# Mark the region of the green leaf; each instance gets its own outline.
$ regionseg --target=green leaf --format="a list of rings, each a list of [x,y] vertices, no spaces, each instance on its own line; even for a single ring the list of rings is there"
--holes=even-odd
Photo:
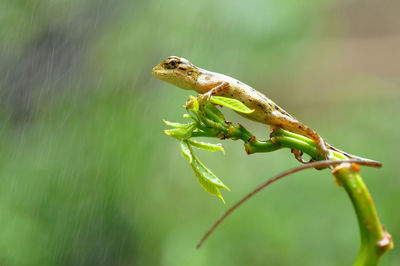
[[[197,123],[201,122],[199,120],[198,114],[197,113],[199,112],[195,112],[191,109],[187,109],[188,114],[186,114]]]
[[[229,108],[235,111],[248,114],[253,112],[254,110],[250,109],[245,105],[241,102],[235,99],[218,96],[212,96],[210,100],[210,102],[216,104],[224,106]]]
[[[182,140],[180,142],[180,146],[182,153],[183,156],[187,159],[188,159],[190,164],[192,164],[192,157],[193,159],[192,154],[190,148],[187,142],[188,141]]]
[[[222,119],[225,120],[225,118],[221,111],[215,106],[211,103],[208,103],[206,106],[206,108],[213,112],[215,114]]]
[[[188,128],[192,126],[194,124],[196,124],[194,122],[185,124],[175,122],[171,122],[164,119],[163,120],[163,121],[166,125],[171,126],[177,128]]]
[[[218,143],[218,144],[207,143],[193,140],[192,139],[188,139],[188,142],[190,145],[195,147],[201,149],[213,152],[221,150],[225,155],[224,147],[223,149],[222,144]]]
[[[191,165],[197,177],[199,182],[206,191],[213,195],[215,195],[220,198],[223,202],[225,205],[225,201],[222,196],[219,189],[227,189],[229,192],[230,190],[227,186],[223,184],[221,180],[217,177],[207,168],[200,162],[196,156],[192,154],[193,158]]]
[[[192,133],[196,126],[195,124],[194,124],[187,128],[177,128],[166,130],[164,130],[164,133],[169,136],[173,137],[180,140],[182,139],[186,139],[190,137]]]

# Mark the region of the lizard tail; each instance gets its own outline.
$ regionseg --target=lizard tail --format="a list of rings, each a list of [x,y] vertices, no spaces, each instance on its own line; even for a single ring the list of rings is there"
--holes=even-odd
[[[332,150],[342,154],[347,157],[351,159],[356,159],[361,160],[367,162],[368,162],[369,166],[378,168],[382,167],[382,163],[378,161],[373,160],[361,157],[350,154],[332,146],[330,144],[326,144],[328,148]]]

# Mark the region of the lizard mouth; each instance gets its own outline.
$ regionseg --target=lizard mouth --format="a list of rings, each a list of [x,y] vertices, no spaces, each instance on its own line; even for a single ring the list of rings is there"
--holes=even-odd
[[[160,68],[158,64],[157,66],[156,66],[152,69],[152,73],[153,75],[159,72]]]
[[[163,72],[165,72],[165,70],[159,65],[155,66],[152,70],[152,74],[153,76],[158,78],[162,76],[164,76],[167,74]]]
[[[163,64],[160,64],[156,66],[152,69],[152,75],[157,78],[163,80],[170,82],[169,79],[175,76],[173,72],[169,70],[164,68],[162,65]]]

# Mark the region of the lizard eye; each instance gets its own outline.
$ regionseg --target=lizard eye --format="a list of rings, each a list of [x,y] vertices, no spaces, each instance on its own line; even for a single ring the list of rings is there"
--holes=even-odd
[[[168,69],[175,69],[179,63],[177,60],[173,59],[168,62],[163,65]]]

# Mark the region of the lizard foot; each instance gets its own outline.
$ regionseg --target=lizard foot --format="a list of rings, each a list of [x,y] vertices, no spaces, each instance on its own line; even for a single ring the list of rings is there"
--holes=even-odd
[[[202,104],[208,103],[213,93],[213,91],[211,90],[203,94],[199,94],[197,98],[198,102]]]
[[[303,152],[299,150],[295,149],[291,149],[291,151],[294,155],[294,156],[300,163],[305,164],[310,163],[308,162],[307,161],[303,159],[302,154],[303,156]]]

